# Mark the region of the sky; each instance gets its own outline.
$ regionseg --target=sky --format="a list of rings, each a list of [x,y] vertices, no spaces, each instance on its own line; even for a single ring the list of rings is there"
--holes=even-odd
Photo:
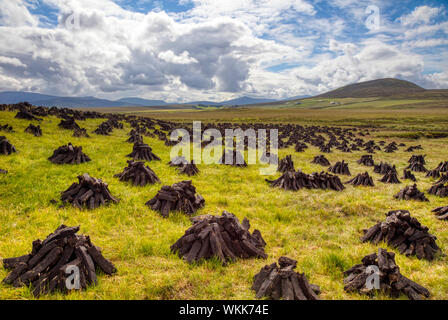
[[[169,102],[204,101],[222,101],[242,96],[282,99],[290,97],[322,93],[348,84],[381,78],[393,77],[411,81],[425,88],[448,88],[448,10],[446,1],[335,0],[331,1],[290,0],[24,0],[0,0],[0,91],[27,91],[64,96],[93,96],[110,99],[133,97],[164,100]]]

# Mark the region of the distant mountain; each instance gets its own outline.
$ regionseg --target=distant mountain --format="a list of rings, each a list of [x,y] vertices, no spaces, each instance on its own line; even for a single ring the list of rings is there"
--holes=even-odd
[[[387,78],[385,79],[381,79],[348,85],[326,93],[316,96],[319,98],[355,98],[378,97],[400,97],[422,93],[427,90],[411,82],[392,78]]]
[[[181,103],[184,105],[200,105],[211,106],[215,106],[220,105],[220,103],[211,101],[191,101],[193,102]]]
[[[298,100],[308,98],[312,96],[310,95],[298,95],[300,96],[296,96],[288,98],[287,98],[281,101],[287,101]]]
[[[158,106],[167,105],[167,103],[165,101],[161,100],[151,100],[133,97],[129,98],[124,98],[117,100],[117,102],[121,102],[126,104],[130,106]]]
[[[244,96],[242,97],[226,101],[221,102],[218,104],[225,105],[242,105],[257,104],[266,103],[275,102],[278,100],[272,99],[256,98],[246,97],[248,96]]]

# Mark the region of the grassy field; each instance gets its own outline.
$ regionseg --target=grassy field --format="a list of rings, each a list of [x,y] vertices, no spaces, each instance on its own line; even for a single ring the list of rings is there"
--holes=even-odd
[[[240,220],[247,216],[252,227],[260,230],[267,243],[268,259],[241,260],[224,267],[213,261],[195,265],[189,265],[170,252],[170,247],[190,225],[189,219],[181,214],[172,214],[167,220],[145,206],[145,202],[152,198],[163,185],[191,179],[177,174],[174,168],[168,166],[170,148],[157,139],[143,138],[163,160],[149,163],[163,183],[141,188],[120,182],[113,175],[122,171],[133,146],[125,141],[130,128],[127,123],[122,131],[115,129],[109,137],[91,134],[91,138],[73,138],[70,131],[58,128],[59,119],[47,116],[41,124],[43,136],[38,138],[23,132],[29,121],[15,119],[12,112],[0,112],[0,124],[8,123],[14,127],[15,133],[3,133],[19,151],[11,156],[0,156],[0,168],[9,170],[9,174],[0,176],[0,258],[22,255],[30,252],[32,240],[43,239],[60,224],[81,225],[81,233],[90,235],[92,242],[102,248],[105,256],[113,261],[119,272],[114,276],[99,276],[99,285],[82,292],[45,296],[40,299],[255,299],[254,293],[250,289],[253,277],[263,265],[273,263],[282,255],[298,260],[298,271],[305,272],[311,283],[321,286],[321,299],[369,299],[361,294],[343,292],[342,271],[358,263],[364,255],[377,251],[380,246],[360,243],[359,239],[364,229],[383,219],[387,210],[406,209],[439,238],[437,242],[445,254],[448,249],[448,222],[438,221],[430,211],[436,207],[448,204],[446,199],[429,196],[430,203],[395,201],[392,196],[407,184],[388,185],[377,182],[374,188],[348,186],[344,192],[313,190],[290,192],[271,188],[258,173],[259,165],[242,168],[214,165],[210,166],[198,165],[202,173],[191,178],[198,191],[206,199],[206,206],[196,214],[220,214],[224,210],[234,213]],[[302,122],[308,124],[366,125],[385,126],[373,135],[391,137],[399,133],[425,129],[448,131],[448,110],[440,108],[372,111],[352,110],[349,115],[345,110],[305,110],[285,108],[259,111],[249,108],[234,110],[172,112],[168,111],[142,112],[133,110],[136,114],[189,122],[193,120],[220,121],[236,121]],[[120,203],[92,211],[69,208],[60,209],[49,200],[59,200],[60,193],[77,180],[76,176],[86,172],[107,182],[113,195],[121,199]],[[430,289],[433,299],[448,299],[448,272],[447,257],[442,256],[431,262],[406,257],[397,253],[396,260],[403,275]],[[400,136],[382,140],[422,145],[425,149],[417,154],[427,154],[427,168],[433,169],[439,162],[448,160],[447,138],[410,140]],[[69,142],[80,146],[93,161],[80,165],[55,165],[46,160],[56,148]],[[326,169],[310,162],[320,151],[311,146],[305,153],[297,153],[292,149],[280,149],[280,158],[291,153],[296,167],[307,173]],[[352,175],[367,171],[377,180],[381,177],[356,162],[364,152],[344,153],[336,151],[325,156],[332,162],[344,159],[348,161]],[[411,154],[401,151],[390,154],[379,152],[373,156],[376,162],[385,161],[395,164],[401,174]],[[29,288],[14,288],[0,284],[0,299],[34,299]],[[98,119],[77,122],[90,133],[104,120]],[[434,180],[417,173],[418,187],[425,192]],[[0,278],[4,278],[8,272],[0,266]]]

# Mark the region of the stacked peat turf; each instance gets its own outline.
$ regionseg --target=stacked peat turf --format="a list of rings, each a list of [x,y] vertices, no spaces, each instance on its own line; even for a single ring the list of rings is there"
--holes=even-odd
[[[193,176],[198,174],[199,173],[199,169],[197,167],[193,162],[185,164],[184,164],[178,168],[179,173],[188,175],[189,176]]]
[[[351,184],[354,186],[369,186],[373,187],[375,186],[373,180],[369,175],[368,172],[366,172],[362,174],[359,174],[354,178],[344,183],[347,184]]]
[[[324,166],[331,166],[331,165],[328,159],[323,155],[318,155],[317,157],[316,155],[311,163],[318,164]]]
[[[86,289],[88,285],[97,285],[96,268],[100,269],[109,276],[116,272],[116,268],[110,261],[103,257],[100,249],[92,244],[89,236],[75,234],[79,231],[80,227],[69,227],[61,225],[43,241],[39,240],[33,241],[31,253],[26,255],[14,258],[3,259],[4,268],[12,270],[3,281],[6,284],[11,284],[15,287],[27,286],[31,285],[32,289],[33,295],[37,297],[43,294],[48,294],[57,291],[66,293],[72,288],[68,288],[67,283],[74,286],[79,284],[79,289]],[[71,283],[69,276],[73,277],[73,270],[79,270],[79,283]]]
[[[392,153],[396,151],[397,149],[398,151],[398,148],[395,142],[393,142],[391,143],[384,148],[384,152],[388,153]]]
[[[307,144],[306,144],[302,142],[297,142],[295,146],[295,151],[298,152],[303,152],[308,148]]]
[[[385,241],[389,245],[396,248],[401,254],[405,254],[407,256],[416,255],[418,259],[433,260],[435,254],[440,251],[440,250],[435,241],[437,238],[428,232],[428,228],[420,224],[418,220],[410,215],[409,211],[405,210],[394,210],[396,211],[391,211],[386,214],[386,220],[378,223],[369,229],[363,230],[364,235],[361,239],[362,242],[371,242],[376,245],[381,241]]]
[[[374,172],[379,174],[383,174],[383,175],[388,173],[391,171],[397,172],[396,169],[395,165],[389,165],[391,164],[381,162],[380,164],[374,165]]]
[[[402,200],[416,200],[429,202],[429,201],[424,194],[420,191],[418,189],[416,184],[415,184],[411,186],[407,186],[394,196],[395,199]]]
[[[16,149],[9,141],[5,136],[0,136],[0,154],[7,155],[11,155],[9,154],[17,152]]]
[[[398,298],[401,294],[405,294],[410,300],[420,300],[424,297],[429,297],[430,293],[427,289],[409,279],[401,274],[399,268],[395,262],[395,254],[384,249],[380,248],[378,254],[374,253],[366,256],[362,259],[362,263],[354,266],[348,270],[344,271],[344,290],[348,292],[358,292],[362,294],[373,294],[376,290],[380,290],[394,298]],[[369,281],[372,276],[379,275],[379,289],[375,288],[375,282]],[[376,267],[379,272],[375,271]]]
[[[42,136],[42,131],[40,127],[40,125],[35,126],[31,124],[25,129],[25,132],[32,134],[36,137],[38,137]]]
[[[322,144],[320,147],[320,152],[326,153],[330,153],[332,152],[331,149],[331,145],[327,144],[328,145]]]
[[[391,170],[382,177],[379,181],[383,183],[394,184],[400,184],[401,182],[398,177],[397,172],[393,170]]]
[[[143,143],[143,137],[139,134],[133,129],[133,131],[132,129],[129,135],[131,136],[127,139],[127,142],[132,143]]]
[[[0,125],[0,131],[4,131],[9,133],[14,132],[13,127],[7,124],[3,125]]]
[[[84,137],[88,138],[90,137],[85,128],[75,128],[73,133],[73,137]]]
[[[424,173],[428,172],[428,168],[427,170],[422,163],[417,162],[413,162],[407,167],[406,168],[406,169],[410,169],[411,171],[418,172],[424,172]]]
[[[228,149],[225,149],[221,158],[219,161],[220,164],[230,165],[240,167],[247,167],[247,163],[245,162],[243,154],[239,151],[232,148],[229,152]]]
[[[168,163],[170,167],[181,167],[185,164],[189,163],[187,159],[183,156],[177,156]]]
[[[261,235],[260,231],[255,229],[252,234],[249,232],[250,226],[248,219],[246,217],[241,224],[236,216],[224,210],[221,216],[205,215],[192,218],[193,225],[187,230],[184,235],[173,244],[170,248],[172,252],[177,254],[189,263],[197,262],[203,259],[209,259],[216,257],[221,263],[225,265],[229,262],[234,261],[238,258],[246,259],[253,258],[267,258],[264,248],[266,244]]]
[[[413,175],[411,171],[404,169],[403,171],[403,175],[402,179],[406,180],[410,180],[414,182],[416,182],[417,181],[415,176]]]
[[[285,158],[280,160],[279,162],[277,171],[284,173],[288,171],[295,171],[294,164],[291,157],[292,157],[291,155],[287,155]]]
[[[265,179],[272,187],[278,187],[287,190],[297,191],[304,188],[311,189],[321,189],[325,190],[329,189],[337,191],[341,191],[345,189],[339,177],[338,176],[329,174],[325,172],[318,173],[306,174],[300,171],[297,172],[289,171],[284,173],[281,177],[275,180],[271,180]]]
[[[128,165],[124,170],[124,171],[113,176],[120,179],[120,181],[132,181],[134,186],[144,186],[148,184],[152,184],[159,183],[160,180],[153,170],[147,166],[145,166],[145,162],[142,162],[131,160],[127,161]]]
[[[251,289],[255,291],[258,299],[265,297],[275,300],[283,299],[284,300],[319,300],[320,288],[317,286],[309,283],[304,273],[298,273],[294,271],[298,261],[283,256],[279,258],[278,263],[264,266],[254,277]]]
[[[69,118],[65,119],[62,119],[58,126],[64,129],[71,130],[79,129],[80,128],[78,124],[76,122],[74,118]]]
[[[372,166],[376,165],[374,163],[373,156],[371,155],[362,155],[360,159],[360,160],[357,161],[358,164],[361,164],[365,166]]]
[[[427,172],[426,177],[439,178],[441,177],[439,169],[435,168],[437,169],[431,170],[430,170]]]
[[[43,119],[38,118],[36,117],[31,113],[25,110],[21,110],[16,114],[15,118],[19,119],[32,120],[42,121]]]
[[[171,186],[163,186],[158,192],[155,197],[150,200],[145,204],[153,210],[160,212],[163,217],[168,217],[170,211],[180,211],[187,215],[191,215],[204,206],[205,202],[204,198],[200,195],[196,193],[196,188],[192,185],[191,181],[182,181]]]
[[[415,150],[421,150],[423,149],[421,145],[418,145],[414,146],[410,146],[407,150],[406,148],[405,152],[413,152]]]
[[[61,200],[65,203],[71,203],[73,206],[81,209],[84,206],[91,210],[103,205],[110,203],[119,203],[118,199],[111,195],[107,184],[100,179],[92,178],[86,172],[85,174],[78,176],[79,183],[74,183],[65,191],[61,193]]]
[[[67,145],[61,146],[54,151],[52,156],[47,159],[55,164],[79,164],[91,161],[91,160],[87,155],[82,152],[82,147],[78,147],[74,146],[70,143]]]
[[[344,159],[342,162],[336,162],[336,164],[332,166],[327,170],[331,172],[331,173],[345,175],[351,175],[350,171],[349,170],[348,163],[345,163]]]
[[[152,152],[152,148],[148,145],[143,143],[138,142],[134,144],[132,153],[131,153],[126,157],[131,157],[135,160],[144,160],[148,161],[157,160],[161,160],[159,157]]]
[[[437,167],[436,169],[440,171],[441,172],[448,172],[448,161],[444,161],[446,162],[441,162]]]
[[[409,158],[408,163],[420,163],[424,165],[426,164],[426,163],[425,159],[426,155],[412,155],[410,159]]]
[[[428,194],[434,195],[440,197],[448,197],[448,185],[440,184],[442,183],[439,183],[432,185],[428,191]]]
[[[442,220],[448,220],[448,206],[443,206],[445,207],[439,207],[431,211],[436,215],[436,217],[437,219]]]

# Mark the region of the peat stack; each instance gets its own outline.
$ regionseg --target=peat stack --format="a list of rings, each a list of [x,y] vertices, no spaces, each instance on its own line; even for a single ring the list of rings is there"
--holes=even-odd
[[[307,144],[306,144],[302,142],[297,142],[295,146],[295,151],[298,152],[303,152],[308,148]]]
[[[384,152],[388,153],[392,153],[398,150],[398,148],[395,142],[393,142],[391,143],[384,148]]]
[[[440,178],[435,184],[443,184],[448,183],[448,172],[447,174],[443,174]]]
[[[65,203],[69,203],[73,206],[81,209],[85,206],[89,209],[94,209],[109,203],[117,203],[120,201],[110,193],[107,183],[103,182],[102,180],[91,177],[86,173],[82,175],[78,176],[79,183],[74,183],[65,191],[61,193],[61,200]]]
[[[362,174],[359,174],[354,178],[344,183],[346,184],[350,184],[354,186],[369,186],[373,187],[375,186],[373,180],[369,175],[368,172],[366,172]]]
[[[441,184],[437,183],[439,184],[433,184],[435,185],[431,186],[429,190],[428,189],[428,194],[434,195],[440,197],[448,197],[448,185]]]
[[[74,146],[70,143],[67,145],[61,146],[54,151],[52,156],[47,159],[55,164],[79,164],[91,161],[91,160],[87,155],[82,152],[82,147],[78,147]]]
[[[353,265],[355,266],[343,272],[346,277],[343,281],[344,285],[344,290],[348,292],[358,292],[362,294],[372,294],[379,290],[394,298],[398,298],[402,293],[412,300],[420,300],[424,297],[429,297],[430,293],[427,289],[407,278],[400,273],[400,269],[395,262],[395,253],[389,252],[385,249],[380,248],[377,253],[370,254],[361,259],[361,264]],[[379,289],[375,289],[375,284],[368,280],[376,272],[374,267],[378,268],[379,284]]]
[[[179,211],[187,215],[192,215],[199,209],[204,206],[205,202],[204,198],[200,195],[196,193],[196,189],[192,184],[191,180],[189,181],[182,181],[171,186],[163,186],[158,192],[155,197],[150,200],[145,204],[153,210],[160,212],[163,217],[168,217],[170,211]]]
[[[410,159],[409,158],[408,163],[412,164],[413,163],[419,163],[423,165],[427,164],[426,163],[425,159],[426,155],[412,155]]]
[[[424,173],[428,172],[428,171],[422,163],[418,162],[413,162],[407,167],[405,168],[415,172],[424,172]]]
[[[411,186],[407,186],[394,196],[395,199],[402,200],[414,200],[425,201],[429,202],[429,201],[424,194],[420,191],[418,189],[416,184],[415,184]]]
[[[197,262],[203,259],[210,259],[215,257],[224,265],[239,258],[243,259],[256,258],[261,258],[266,259],[267,255],[264,250],[266,244],[259,231],[255,229],[252,234],[249,232],[250,226],[248,219],[246,217],[241,224],[236,216],[224,210],[221,216],[205,215],[192,218],[193,225],[187,230],[184,235],[173,244],[170,248],[172,252],[177,254],[189,263]]]
[[[436,215],[436,217],[437,219],[442,220],[448,220],[448,206],[443,206],[445,207],[439,207],[431,211]]]
[[[415,150],[421,150],[423,149],[421,145],[418,145],[414,146],[410,146],[407,150],[406,148],[405,152],[413,152]]]
[[[379,174],[383,174],[383,175],[388,173],[391,171],[397,172],[396,169],[395,165],[389,165],[391,164],[381,162],[380,164],[374,165],[374,172]]]
[[[265,179],[272,187],[276,187],[281,188],[287,190],[297,191],[304,188],[311,189],[321,189],[325,190],[329,189],[337,191],[341,191],[345,189],[339,177],[338,176],[329,174],[325,172],[318,173],[306,174],[300,171],[297,172],[289,171],[284,173],[281,177],[275,180],[271,180]]]
[[[448,161],[443,162],[439,163],[439,164],[436,169],[440,171],[438,172],[448,172]]]
[[[230,150],[230,151],[226,149],[227,150],[224,150],[223,154],[220,160],[219,161],[220,164],[230,165],[240,167],[247,167],[247,163],[245,162],[244,157],[239,151],[234,149]],[[226,161],[226,158],[230,159],[231,163],[228,163],[228,161]]]
[[[31,286],[34,297],[59,291],[66,293],[73,288],[68,288],[67,283],[75,287],[77,283],[68,277],[73,277],[73,270],[79,270],[79,285],[78,290],[86,289],[88,285],[97,285],[97,280],[96,269],[102,270],[105,274],[110,275],[114,274],[116,270],[115,266],[102,255],[100,248],[92,244],[89,236],[75,234],[80,230],[80,226],[72,227],[61,225],[43,241],[38,239],[32,242],[32,250],[29,254],[18,257],[3,259],[3,264],[6,269],[12,270],[3,281],[3,283],[13,285],[14,287]]]
[[[178,168],[180,174],[185,174],[189,176],[193,176],[199,174],[199,170],[195,164],[193,162],[182,165],[179,169]]]
[[[157,160],[157,161],[161,160],[159,157],[152,152],[152,148],[148,145],[144,143],[138,143],[138,142],[134,144],[132,153],[131,153],[126,157],[131,157],[135,160],[144,160],[148,161]]]
[[[327,170],[331,172],[331,173],[345,175],[351,175],[350,170],[349,172],[348,162],[347,164],[344,160],[341,162],[336,162],[336,164],[332,166]]]
[[[132,143],[143,143],[143,137],[134,130],[132,130],[130,134],[130,136],[127,140],[127,142]]]
[[[437,238],[428,232],[428,228],[420,224],[418,220],[410,215],[409,211],[405,210],[395,210],[387,213],[385,221],[378,223],[369,229],[363,230],[364,235],[361,239],[362,242],[370,242],[376,245],[381,241],[385,242],[389,245],[395,248],[402,254],[407,256],[416,255],[418,259],[433,260],[436,253],[440,251],[435,241]]]
[[[403,171],[403,175],[402,179],[406,180],[410,180],[414,182],[416,182],[417,181],[415,176],[413,175],[411,171],[404,169]]]
[[[280,160],[279,162],[277,171],[284,173],[284,172],[291,171],[295,171],[294,164],[291,157],[292,157],[291,155],[287,155],[285,158]]]
[[[396,171],[391,170],[383,176],[379,181],[383,183],[394,184],[400,184],[401,182],[399,179]]]
[[[374,163],[373,156],[371,155],[362,155],[360,159],[360,160],[357,161],[357,163],[365,166],[372,166],[376,165]]]
[[[16,148],[13,146],[5,136],[0,136],[0,154],[7,155],[11,155],[9,154],[17,152]]]
[[[318,164],[324,166],[331,166],[331,165],[328,159],[323,155],[318,155],[317,157],[316,155],[311,163]]]
[[[84,137],[88,138],[90,137],[85,128],[75,128],[73,133],[73,137]]]
[[[20,119],[29,120],[42,121],[43,119],[35,117],[33,114],[28,111],[24,110],[20,110],[16,115],[15,118]]]
[[[142,162],[131,160],[127,161],[128,165],[124,170],[124,171],[113,176],[116,177],[121,181],[131,181],[134,186],[144,186],[148,184],[160,183],[160,180],[153,170],[147,166],[145,166],[145,162]]]
[[[0,125],[0,131],[4,131],[9,133],[14,132],[13,127],[7,124],[3,125]]]
[[[31,124],[25,129],[25,132],[32,134],[36,137],[38,137],[42,136],[42,131],[40,127],[40,125],[35,126]]]
[[[270,265],[265,265],[254,277],[251,289],[255,291],[258,299],[265,297],[275,300],[283,299],[284,300],[319,300],[320,289],[317,285],[313,285],[309,283],[304,273],[298,273],[294,271],[297,265],[297,261],[283,256],[279,258],[278,263],[274,263]]]
[[[330,153],[332,152],[331,147],[331,145],[330,144],[324,145],[326,144],[322,144],[320,147],[320,152],[326,153]]]
[[[187,159],[183,156],[178,156],[168,162],[169,166],[174,167],[181,167],[185,164],[187,164],[189,163]]]
[[[435,178],[440,178],[440,173],[439,169],[435,168],[437,169],[431,170],[429,170],[426,175],[426,177],[431,177],[437,179]]]
[[[60,127],[64,129],[71,130],[80,129],[79,125],[76,122],[74,118],[69,118],[65,119],[62,119],[58,125]]]

